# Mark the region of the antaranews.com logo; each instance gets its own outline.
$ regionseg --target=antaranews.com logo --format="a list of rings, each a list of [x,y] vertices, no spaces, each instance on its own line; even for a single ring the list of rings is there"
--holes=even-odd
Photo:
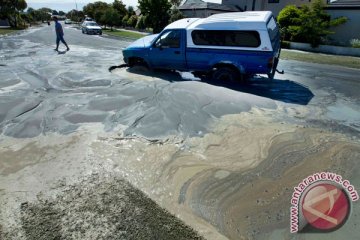
[[[348,180],[344,180],[341,175],[329,172],[323,172],[310,175],[301,182],[294,189],[291,200],[290,217],[290,233],[303,232],[329,232],[334,231],[344,225],[349,216],[351,208],[351,202],[355,202],[359,199],[359,195],[354,187]]]

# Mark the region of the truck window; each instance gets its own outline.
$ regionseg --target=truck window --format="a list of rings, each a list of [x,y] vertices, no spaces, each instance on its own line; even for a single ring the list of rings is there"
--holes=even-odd
[[[255,48],[260,46],[261,43],[259,33],[256,31],[247,31],[225,30],[194,30],[191,34],[193,42],[196,45],[223,46],[240,47],[251,47]]]
[[[178,30],[172,30],[164,33],[159,37],[155,43],[156,48],[157,47],[168,48],[180,48],[180,44],[181,32]]]
[[[274,18],[275,17],[271,17],[267,24],[267,27],[270,38],[273,48],[276,41],[276,39],[280,37],[279,32],[278,26]]]

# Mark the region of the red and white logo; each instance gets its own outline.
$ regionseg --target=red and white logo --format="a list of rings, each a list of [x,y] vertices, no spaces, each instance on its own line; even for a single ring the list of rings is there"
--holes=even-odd
[[[310,188],[306,193],[303,198],[301,205],[303,215],[308,224],[315,228],[319,230],[331,231],[336,229],[344,224],[350,212],[350,202],[347,195],[343,190],[332,184],[328,183],[321,183],[323,184],[318,184]]]
[[[340,175],[332,172],[321,172],[319,173],[315,173],[305,178],[295,187],[291,198],[290,217],[290,232],[292,233],[303,232],[327,232],[334,231],[342,226],[346,222],[350,215],[351,206],[352,202],[359,200],[359,195],[354,187],[349,180],[345,179]]]

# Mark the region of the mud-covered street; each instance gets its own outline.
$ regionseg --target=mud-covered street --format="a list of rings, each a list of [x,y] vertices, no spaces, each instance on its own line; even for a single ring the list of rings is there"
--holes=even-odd
[[[42,26],[0,39],[0,239],[228,239],[357,239],[359,235],[360,207],[357,201],[353,203],[350,217],[344,226],[334,232],[326,234],[290,234],[290,201],[293,189],[304,178],[314,173],[324,171],[334,172],[349,180],[360,191],[360,69],[354,69],[293,61],[280,61],[279,68],[285,71],[285,75],[277,75],[271,82],[266,76],[256,76],[246,84],[202,82],[188,73],[130,70],[126,68],[117,68],[110,72],[109,68],[122,63],[121,49],[132,41],[84,35],[77,28],[65,27],[65,37],[72,50],[55,53],[55,34],[53,26]]]

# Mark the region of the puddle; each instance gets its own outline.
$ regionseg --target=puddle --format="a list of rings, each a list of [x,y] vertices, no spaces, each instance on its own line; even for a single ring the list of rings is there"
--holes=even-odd
[[[352,127],[359,131],[360,131],[360,108],[359,106],[354,104],[354,103],[343,101],[342,100],[337,102],[333,105],[328,107],[328,111],[326,115],[331,119],[339,121],[343,123],[344,125]]]

